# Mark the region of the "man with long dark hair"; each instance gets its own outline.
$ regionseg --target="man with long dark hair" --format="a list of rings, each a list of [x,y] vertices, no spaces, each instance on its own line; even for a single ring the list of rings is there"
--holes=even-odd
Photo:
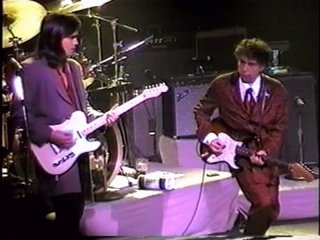
[[[73,135],[68,131],[53,129],[51,125],[58,125],[69,119],[73,112],[80,110],[85,113],[88,118],[101,115],[91,107],[88,103],[83,83],[83,72],[80,64],[70,58],[76,51],[80,43],[80,33],[81,23],[75,15],[69,14],[53,13],[46,16],[42,22],[38,42],[36,57],[27,59],[23,63],[23,71],[22,76],[25,83],[25,100],[28,117],[28,123],[30,142],[38,146],[42,146],[48,143],[54,144],[61,149],[68,149],[75,144]],[[82,154],[72,167],[62,174],[56,175],[47,174],[37,163],[36,167],[39,179],[39,192],[46,204],[55,214],[55,223],[54,232],[48,233],[48,235],[55,234],[66,237],[68,239],[79,237],[79,226],[81,217],[83,213],[85,200],[84,191],[84,185],[88,183],[88,179],[84,179],[85,173],[89,174],[87,169],[85,172],[82,168],[86,167],[84,159],[86,154]],[[106,121],[107,125],[114,123],[119,117],[115,112],[107,116]]]
[[[283,143],[288,121],[288,100],[287,91],[281,82],[262,73],[269,63],[270,48],[267,43],[260,39],[254,38],[250,39],[243,39],[236,47],[234,52],[237,62],[237,71],[221,75],[212,81],[207,92],[195,108],[195,119],[197,123],[197,135],[199,139],[207,148],[203,153],[203,157],[207,155],[218,156],[224,153],[228,148],[226,142],[218,136],[219,132],[224,131],[238,141],[242,141],[253,153],[249,156],[234,153],[236,163],[241,170],[232,170],[245,196],[251,203],[244,234],[249,235],[264,235],[272,222],[277,218],[280,209],[278,196],[279,186],[279,174],[278,167],[267,161],[267,156],[278,157]],[[212,120],[211,116],[215,111],[219,111],[219,118]]]

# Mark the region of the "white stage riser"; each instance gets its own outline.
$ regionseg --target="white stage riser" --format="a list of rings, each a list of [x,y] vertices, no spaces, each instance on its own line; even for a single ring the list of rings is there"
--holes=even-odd
[[[281,208],[278,220],[284,220],[301,219],[317,217],[319,216],[319,204],[317,200],[319,195],[319,184],[317,180],[311,183],[307,183],[302,181],[294,181],[281,178],[279,199],[280,197]],[[198,149],[197,145],[198,141],[195,139],[173,139],[163,135],[159,139],[159,147],[161,156],[164,163],[173,166],[178,166],[199,168],[203,168],[203,162],[197,153]],[[248,212],[250,204],[239,189],[239,211],[244,214]],[[207,165],[207,169],[213,169],[221,171],[228,171],[228,167],[224,162],[219,164]]]

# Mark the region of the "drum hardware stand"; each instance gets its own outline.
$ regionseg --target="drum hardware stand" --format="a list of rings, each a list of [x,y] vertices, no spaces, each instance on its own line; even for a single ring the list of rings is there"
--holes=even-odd
[[[10,101],[8,95],[8,91],[9,91],[7,86],[2,86],[2,125],[2,136],[1,157],[1,165],[0,163],[1,170],[1,174],[0,179],[2,180],[3,177],[7,177],[8,176],[8,172],[11,165],[13,163],[12,158],[12,151],[11,153],[9,148],[8,129],[8,118],[10,114]]]
[[[101,62],[102,60],[102,46],[101,42],[102,44],[101,31],[101,27],[100,20],[98,18],[94,18],[95,22],[93,25],[96,29],[97,38],[98,54],[98,61]],[[88,16],[92,17],[92,14],[90,9],[88,9]],[[101,84],[100,87],[102,87],[104,86],[104,82],[101,81],[100,84]]]
[[[26,194],[29,195],[32,193],[31,186],[30,186],[32,182],[30,180],[29,171],[30,170],[34,173],[33,165],[32,164],[32,169],[29,169],[28,165],[28,161],[31,160],[30,152],[29,148],[30,150],[29,134],[28,121],[24,99],[21,99],[21,103],[23,114],[23,127],[21,130],[19,138],[19,147],[21,151],[20,158],[20,162],[22,165],[23,170],[24,174],[24,178],[26,186]]]
[[[19,44],[19,43],[22,39],[19,37],[15,36],[15,35],[12,30],[12,28],[13,27],[9,26],[7,28],[10,33],[12,36],[13,37],[9,38],[9,42],[12,42],[13,48],[14,57],[19,60],[21,59],[21,58],[24,54],[23,50],[22,52]]]
[[[117,33],[117,27],[121,27],[128,30],[136,32],[139,30],[135,28],[124,24],[121,24],[117,21],[119,20],[118,18],[114,18],[110,19],[96,15],[96,14],[92,13],[90,9],[89,8],[87,16],[90,18],[94,18],[96,22],[95,27],[96,25],[97,31],[98,42],[99,58],[99,65],[101,65],[102,58],[101,55],[102,51],[101,42],[102,41],[101,36],[101,28],[100,21],[109,22],[112,28],[113,44],[113,56],[110,58],[114,60],[114,80],[116,84],[114,85],[119,85],[118,81],[119,79],[119,58],[118,53],[119,55],[118,49],[122,44],[120,41],[118,44]]]
[[[124,197],[124,194],[121,193],[117,191],[112,191],[108,190],[107,178],[108,174],[108,168],[106,167],[108,163],[107,160],[110,156],[108,152],[107,147],[102,144],[100,148],[94,152],[89,153],[90,169],[90,177],[92,181],[91,194],[91,201],[93,202],[97,201],[98,202],[112,201],[120,199]],[[95,191],[93,188],[95,179],[98,188]],[[90,166],[95,165],[94,168]],[[92,171],[95,170],[95,172]]]
[[[20,98],[23,116],[23,128],[20,132],[19,143],[20,151],[21,149],[20,159],[21,165],[24,161],[23,167],[25,184],[26,184],[25,193],[26,195],[30,195],[32,192],[30,188],[30,184],[32,183],[30,180],[29,176],[28,171],[29,170],[27,164],[28,160],[31,159],[29,149],[30,144],[29,141],[29,136],[28,119],[26,111],[26,108],[24,100],[24,96],[25,85],[24,80],[21,76],[21,71],[23,71],[23,67],[19,61],[21,54],[21,50],[19,46],[19,41],[21,41],[21,38],[16,37],[12,31],[11,27],[9,26],[8,25],[8,29],[11,34],[12,34],[12,38],[10,38],[10,42],[14,43],[13,44],[13,49],[15,58],[11,58],[10,60],[13,61],[16,66],[17,70],[16,71],[17,76],[20,76],[22,85],[22,94],[23,96],[19,96]],[[34,172],[34,169],[31,170]]]

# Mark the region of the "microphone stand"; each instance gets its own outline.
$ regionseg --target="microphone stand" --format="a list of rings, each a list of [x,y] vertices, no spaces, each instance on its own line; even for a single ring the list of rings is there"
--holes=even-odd
[[[305,163],[304,154],[304,140],[303,142],[304,136],[303,129],[302,124],[303,126],[303,120],[302,106],[299,106],[298,113],[298,128],[297,132],[299,144],[299,151],[300,163]]]
[[[299,163],[304,164],[305,164],[304,151],[304,142],[303,123],[303,109],[305,105],[304,101],[299,97],[297,96],[295,99],[295,104],[297,109],[298,121],[298,127],[297,131],[299,147]],[[305,179],[296,178],[289,173],[287,176],[285,176],[286,179],[295,180],[303,180]]]

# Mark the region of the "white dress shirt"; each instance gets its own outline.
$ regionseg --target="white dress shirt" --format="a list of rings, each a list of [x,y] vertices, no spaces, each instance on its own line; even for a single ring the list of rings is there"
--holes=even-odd
[[[252,94],[253,97],[256,102],[257,102],[257,98],[260,90],[261,82],[261,76],[259,75],[255,80],[253,83],[249,84],[242,81],[241,76],[239,79],[238,83],[242,101],[244,101],[245,94],[247,89],[251,88],[253,89]],[[216,133],[210,132],[211,133],[207,134],[203,141],[204,144],[210,145],[212,141],[213,141],[218,137]]]

